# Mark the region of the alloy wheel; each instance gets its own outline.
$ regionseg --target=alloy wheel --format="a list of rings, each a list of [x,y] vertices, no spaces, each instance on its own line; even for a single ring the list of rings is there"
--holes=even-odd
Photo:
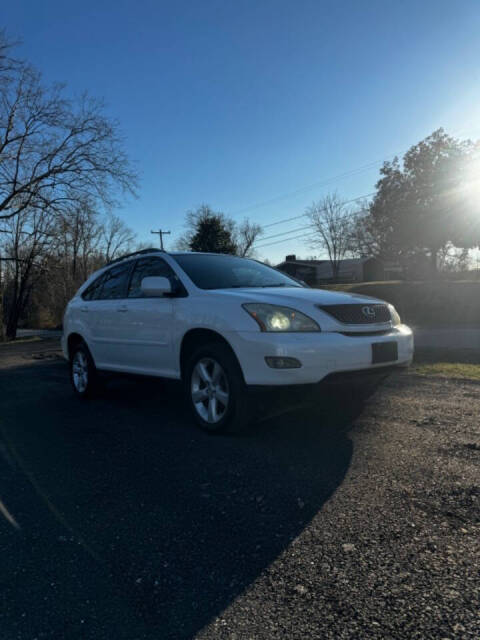
[[[87,387],[88,383],[88,363],[86,355],[82,351],[78,351],[73,355],[72,368],[72,377],[75,388],[79,393],[84,393]]]
[[[196,411],[203,420],[211,424],[216,424],[223,418],[227,411],[229,402],[230,395],[228,381],[225,372],[219,363],[212,358],[205,357],[199,360],[196,364],[192,372],[191,383],[191,393],[192,401]]]

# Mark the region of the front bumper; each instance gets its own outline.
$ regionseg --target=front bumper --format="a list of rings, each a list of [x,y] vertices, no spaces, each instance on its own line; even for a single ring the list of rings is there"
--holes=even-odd
[[[381,335],[349,336],[335,332],[303,333],[280,333],[244,332],[232,333],[228,338],[239,360],[247,385],[294,385],[318,383],[331,374],[367,370],[384,369],[390,365],[407,366],[412,362],[414,348],[413,334],[410,328],[403,324]],[[372,343],[386,342],[397,341],[398,349],[398,361],[372,365]],[[272,369],[266,365],[265,356],[295,357],[303,364],[299,369]]]

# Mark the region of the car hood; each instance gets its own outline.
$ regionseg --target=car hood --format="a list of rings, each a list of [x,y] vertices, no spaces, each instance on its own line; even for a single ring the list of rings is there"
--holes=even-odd
[[[287,306],[291,306],[295,304],[306,305],[360,304],[363,302],[368,303],[381,303],[385,301],[367,296],[361,295],[321,289],[292,287],[275,287],[255,288],[245,287],[247,288],[223,289],[215,290],[216,294],[231,298],[241,298],[242,302],[260,302]]]

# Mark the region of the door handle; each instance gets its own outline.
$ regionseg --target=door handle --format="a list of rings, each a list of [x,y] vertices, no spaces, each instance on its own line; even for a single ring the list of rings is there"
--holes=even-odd
[[[118,312],[126,312],[128,311],[128,307],[125,305],[123,305],[119,307],[117,309]]]
[[[88,312],[89,308],[88,310],[88,306],[82,306],[81,309],[82,312]]]

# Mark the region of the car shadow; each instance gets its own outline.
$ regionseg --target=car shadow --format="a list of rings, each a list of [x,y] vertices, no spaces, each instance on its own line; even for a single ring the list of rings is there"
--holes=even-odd
[[[70,392],[64,363],[52,363],[43,367],[19,369],[0,380],[5,392],[1,398],[2,432],[9,448],[18,458],[17,473],[27,478],[31,491],[15,492],[15,483],[2,495],[23,530],[24,539],[29,541],[32,564],[45,562],[45,553],[53,554],[48,564],[55,568],[54,539],[75,540],[88,551],[93,582],[97,573],[101,576],[102,596],[107,604],[90,637],[100,629],[110,628],[112,637],[190,638],[218,615],[276,559],[319,512],[345,478],[353,454],[349,431],[362,407],[360,402],[348,402],[346,396],[323,395],[289,413],[291,403],[286,395],[273,409],[275,416],[267,417],[245,436],[208,436],[192,426],[178,384],[148,380],[119,379],[109,383],[100,397],[83,403]],[[74,614],[81,593],[82,603],[94,587],[87,577],[56,597],[66,599],[57,611],[68,610],[71,629],[63,619],[62,633],[75,637]],[[35,585],[26,582],[14,597],[26,602],[49,587],[37,576]],[[111,605],[113,598],[132,615],[120,628]],[[40,530],[43,542],[37,558],[28,533],[30,529]],[[53,572],[68,585],[71,576],[58,567]],[[57,560],[64,563],[69,551],[62,550]],[[70,567],[80,561],[72,554]],[[53,518],[58,531],[49,522]]]

